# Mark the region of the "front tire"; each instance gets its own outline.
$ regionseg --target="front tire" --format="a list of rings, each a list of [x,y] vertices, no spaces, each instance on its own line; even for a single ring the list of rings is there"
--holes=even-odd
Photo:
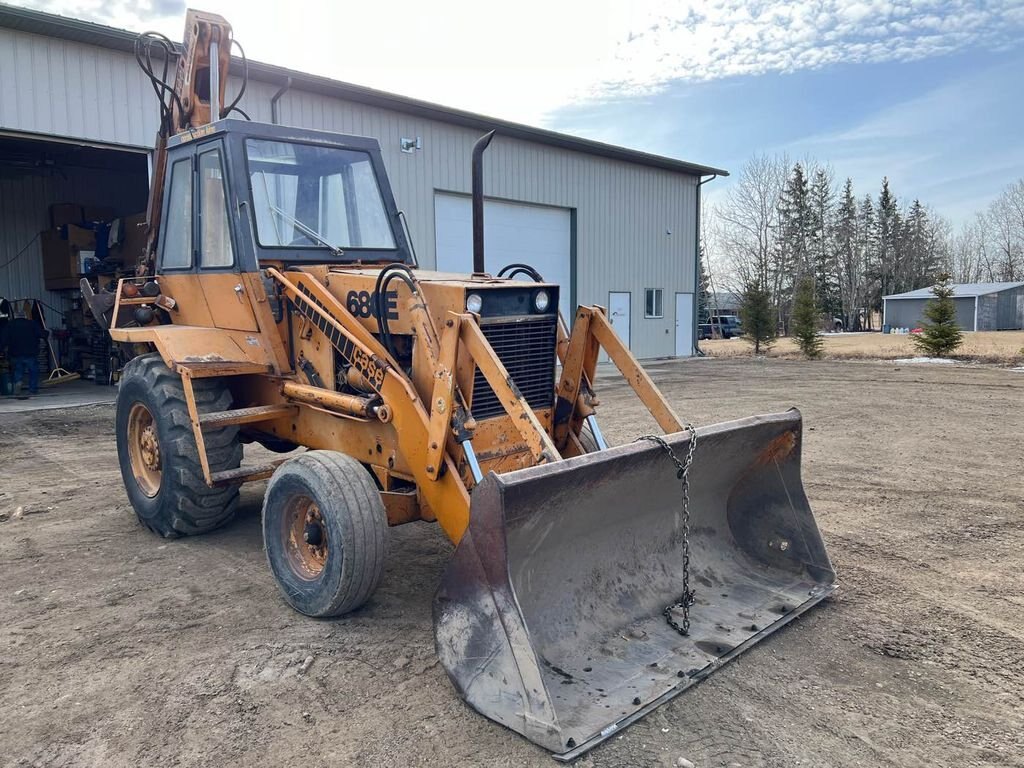
[[[585,454],[589,454],[599,451],[600,449],[589,423],[584,422],[579,433],[578,438]]]
[[[127,495],[141,523],[154,532],[166,538],[204,533],[222,525],[232,517],[238,505],[238,484],[212,488],[205,483],[180,376],[169,369],[157,353],[134,358],[123,369],[117,400],[116,430],[119,463]],[[237,468],[243,455],[236,426],[203,432],[211,472]],[[222,383],[214,379],[202,379],[194,382],[194,392],[199,412],[227,410],[231,405],[231,393]]]
[[[356,610],[368,600],[380,583],[384,568],[387,522],[386,512],[374,479],[360,463],[347,455],[332,451],[318,450],[308,452],[286,462],[277,469],[268,484],[263,507],[263,535],[268,562],[285,600],[300,613],[315,617],[337,616]]]

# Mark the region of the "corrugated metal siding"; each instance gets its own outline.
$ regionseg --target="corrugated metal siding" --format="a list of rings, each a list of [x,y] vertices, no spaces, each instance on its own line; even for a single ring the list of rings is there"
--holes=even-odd
[[[997,294],[998,302],[996,326],[996,330],[1011,330],[1024,329],[1024,287],[1018,287],[1003,291]]]
[[[156,130],[158,117],[153,90],[132,56],[91,46],[4,29],[0,31],[0,128],[35,133],[144,147],[152,145]]]
[[[52,202],[68,201],[111,207],[120,215],[128,215],[144,209],[147,191],[144,178],[132,174],[106,171],[100,176],[81,169],[67,169],[65,178],[55,175],[5,175],[0,168],[0,265],[4,264],[28,245],[26,252],[5,267],[0,267],[0,295],[9,298],[37,298],[62,311],[67,309],[68,292],[47,292],[44,287],[42,257],[38,234],[49,225],[49,207]],[[47,323],[52,327],[60,327],[60,314],[47,308]]]
[[[882,322],[893,327],[914,328],[920,326],[924,318],[924,310],[929,299],[885,299],[885,316]],[[958,325],[965,331],[975,331],[975,304],[974,297],[953,298],[956,308],[956,316]]]
[[[580,303],[607,304],[609,291],[631,292],[633,351],[640,357],[671,355],[674,350],[674,293],[694,291],[696,177],[514,139],[498,138],[486,154],[485,194],[494,198],[566,207],[576,210],[577,240],[576,296]],[[156,131],[157,112],[152,91],[130,54],[0,28],[0,128],[148,147]],[[281,123],[374,137],[379,140],[399,205],[405,211],[422,266],[434,266],[434,191],[470,192],[470,154],[478,131],[384,109],[293,90],[280,100]],[[242,105],[254,120],[270,122],[270,100],[278,86],[252,81]],[[658,287],[664,290],[665,318],[650,320],[643,317],[644,289]],[[400,138],[420,136],[423,149],[410,155],[399,151]],[[232,78],[230,93],[239,87],[237,78]]]
[[[998,303],[998,297],[996,293],[977,297],[977,320],[975,330],[982,331],[996,330]]]

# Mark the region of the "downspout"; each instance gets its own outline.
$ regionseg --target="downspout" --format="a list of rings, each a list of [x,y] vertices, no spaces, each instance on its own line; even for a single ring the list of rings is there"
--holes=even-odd
[[[271,122],[276,125],[279,124],[279,116],[278,101],[291,89],[293,82],[293,78],[288,76],[284,85],[275,93],[271,99]]]
[[[694,293],[692,327],[692,347],[694,356],[704,356],[703,352],[699,347],[698,335],[699,319],[699,308],[701,264],[701,250],[700,246],[701,236],[701,188],[705,183],[715,180],[718,176],[717,172],[708,178],[699,178],[696,188],[695,215],[696,220],[695,227],[695,254]]]

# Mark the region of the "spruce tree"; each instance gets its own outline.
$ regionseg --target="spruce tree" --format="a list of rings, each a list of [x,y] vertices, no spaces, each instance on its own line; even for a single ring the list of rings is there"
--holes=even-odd
[[[875,207],[871,195],[867,193],[861,202],[858,212],[858,247],[860,251],[859,257],[863,267],[863,277],[864,283],[862,300],[858,305],[858,311],[865,310],[864,327],[856,327],[857,330],[874,329],[871,308],[881,305],[880,292],[880,275],[875,267],[878,249],[877,230]]]
[[[839,275],[839,297],[844,330],[853,330],[859,307],[858,303],[862,293],[863,267],[858,246],[858,212],[851,179],[847,178],[844,185],[836,219],[836,223],[833,235]]]
[[[780,195],[777,207],[778,215],[777,265],[780,273],[776,282],[776,296],[781,318],[788,325],[795,285],[804,276],[812,272],[810,248],[811,222],[810,193],[809,183],[802,164],[796,162]]]
[[[771,297],[769,291],[757,281],[746,283],[741,295],[740,316],[743,326],[744,338],[754,346],[754,355],[759,354],[763,351],[767,352],[777,338],[776,325],[771,304]]]
[[[799,348],[807,359],[816,359],[822,356],[823,341],[819,333],[819,322],[820,318],[814,293],[814,280],[808,277],[803,279],[798,285],[794,300],[792,320],[793,335]]]
[[[699,256],[700,282],[698,296],[698,317],[700,323],[707,323],[710,313],[710,294],[709,290],[710,282],[710,277],[706,267],[705,250],[702,242],[699,247]]]
[[[815,278],[815,296],[822,311],[830,318],[842,313],[838,257],[834,239],[836,224],[835,196],[831,169],[820,167],[813,174],[809,196],[809,242],[811,267]]]
[[[879,279],[879,288],[873,309],[882,311],[882,297],[898,292],[894,287],[898,247],[901,226],[897,200],[890,190],[888,178],[884,177],[878,201],[876,224],[876,248],[874,269]]]
[[[915,335],[913,340],[918,349],[931,356],[944,357],[956,350],[962,342],[962,332],[956,321],[956,311],[950,274],[944,273],[938,277],[938,283],[931,289],[935,297],[927,303],[924,312],[927,321],[922,323],[922,333]]]

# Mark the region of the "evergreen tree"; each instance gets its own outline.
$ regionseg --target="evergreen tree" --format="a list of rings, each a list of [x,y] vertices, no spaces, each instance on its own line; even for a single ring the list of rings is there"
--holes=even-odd
[[[900,237],[900,220],[896,197],[891,192],[887,178],[885,176],[879,198],[876,221],[877,227],[873,270],[878,276],[878,293],[873,297],[872,308],[881,312],[883,297],[897,292],[894,288],[894,275],[897,257],[897,248]]]
[[[777,337],[776,324],[771,304],[771,296],[769,291],[758,282],[750,282],[745,285],[741,295],[740,316],[743,326],[744,337],[754,346],[754,354],[760,354],[762,350],[767,351],[772,345]]]
[[[938,282],[932,289],[935,298],[927,302],[924,312],[927,321],[922,323],[922,333],[914,336],[913,340],[918,349],[931,356],[944,357],[956,350],[962,342],[962,332],[956,321],[956,311],[950,274],[944,273],[938,277]]]
[[[833,239],[839,278],[839,296],[840,314],[845,330],[853,330],[859,307],[858,303],[863,277],[863,265],[859,258],[858,229],[858,207],[853,193],[852,180],[848,177],[845,182],[836,217]]]
[[[699,250],[699,258],[700,280],[699,290],[697,299],[698,303],[698,322],[702,323],[706,323],[710,315],[710,295],[709,291],[710,277],[706,267],[706,257],[703,242],[700,243]]]
[[[800,163],[796,163],[779,198],[778,209],[779,227],[777,267],[779,272],[775,282],[775,297],[779,312],[779,318],[784,324],[788,323],[794,287],[802,277],[812,273],[809,245],[811,224],[810,191],[804,168]]]
[[[822,355],[823,341],[819,333],[820,316],[814,294],[814,281],[809,277],[803,279],[798,286],[795,294],[792,321],[793,334],[802,353],[809,359],[817,359]]]
[[[831,171],[824,168],[818,168],[814,173],[809,195],[809,205],[808,230],[810,262],[814,277],[814,296],[821,310],[830,318],[840,314],[842,310],[839,294],[839,273],[833,236],[835,221],[833,181]]]
[[[862,292],[857,303],[858,312],[865,310],[865,328],[870,331],[873,327],[871,309],[875,303],[875,297],[880,295],[879,276],[874,266],[877,250],[877,223],[874,203],[871,195],[867,193],[861,202],[858,211],[858,239],[859,257],[863,271],[863,283]],[[859,325],[854,324],[859,329]]]
[[[918,199],[915,198],[906,216],[904,226],[904,247],[906,252],[905,263],[908,270],[903,282],[907,287],[900,290],[914,290],[935,283],[937,275],[942,267],[943,249],[936,240],[934,227],[927,210]]]

